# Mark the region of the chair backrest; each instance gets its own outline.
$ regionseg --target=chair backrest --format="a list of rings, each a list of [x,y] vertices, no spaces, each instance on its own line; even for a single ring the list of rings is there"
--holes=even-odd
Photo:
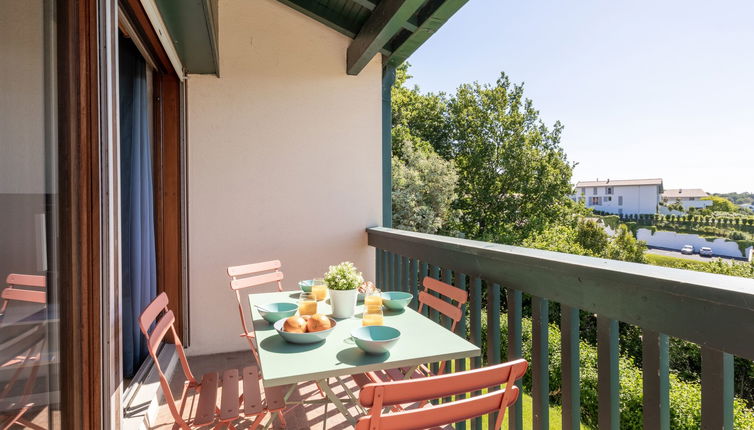
[[[192,384],[197,384],[196,380],[190,369],[181,341],[175,329],[175,317],[173,313],[168,307],[168,298],[165,291],[156,297],[144,310],[139,318],[139,326],[146,339],[147,348],[159,375],[161,387],[171,412],[177,423],[185,422],[176,406],[169,382],[160,366],[157,356],[157,351],[160,344],[164,339],[168,332],[171,332],[182,368],[187,381]]]
[[[427,276],[423,280],[424,290],[419,293],[419,307],[418,311],[421,313],[425,305],[447,317],[452,320],[451,331],[455,331],[456,327],[462,316],[462,305],[466,303],[468,299],[468,295],[466,291]],[[431,290],[456,302],[455,306],[439,297],[432,295]]]
[[[236,295],[241,322],[244,334],[249,341],[252,351],[257,359],[258,359],[253,343],[250,338],[252,334],[249,330],[245,317],[244,308],[239,290],[277,282],[277,290],[282,292],[282,280],[284,276],[281,270],[281,262],[278,260],[271,260],[271,261],[228,267],[227,272],[231,279],[230,286]]]
[[[520,359],[514,361],[478,369],[444,375],[366,385],[361,389],[359,398],[361,405],[370,409],[370,413],[358,421],[356,430],[394,430],[425,429],[466,420],[493,412],[499,412],[495,428],[500,430],[506,409],[516,401],[519,391],[514,382],[523,376],[528,366],[526,360]],[[505,383],[505,388],[461,400],[443,403],[429,408],[407,409],[399,413],[382,415],[383,409],[396,405],[416,403],[438,398],[469,393]]]
[[[6,279],[7,286],[0,295],[3,300],[2,306],[0,308],[0,313],[4,313],[10,301],[17,301],[41,304],[46,304],[47,299],[46,294],[46,277],[37,275],[9,274]]]

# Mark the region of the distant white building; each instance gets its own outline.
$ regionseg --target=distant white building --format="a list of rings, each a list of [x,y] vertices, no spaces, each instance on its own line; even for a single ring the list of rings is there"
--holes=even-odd
[[[659,178],[653,179],[612,180],[598,181],[583,181],[576,184],[576,193],[572,198],[576,201],[583,201],[588,208],[609,213],[622,215],[637,214],[653,214],[657,213],[661,195],[663,191],[663,181]]]
[[[666,189],[661,195],[662,201],[667,204],[672,204],[676,202],[680,202],[686,211],[690,208],[703,208],[712,205],[712,200],[700,200],[704,197],[708,197],[708,194],[701,189]]]

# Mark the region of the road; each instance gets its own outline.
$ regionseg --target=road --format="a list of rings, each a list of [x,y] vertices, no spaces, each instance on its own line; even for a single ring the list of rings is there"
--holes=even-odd
[[[698,254],[689,255],[683,254],[679,251],[673,251],[662,249],[657,249],[651,248],[647,250],[647,253],[653,254],[687,259],[699,261],[708,262],[715,258],[721,258],[725,260],[730,260],[738,262],[744,262],[741,260],[735,259],[728,257],[721,256],[707,257],[703,257]]]

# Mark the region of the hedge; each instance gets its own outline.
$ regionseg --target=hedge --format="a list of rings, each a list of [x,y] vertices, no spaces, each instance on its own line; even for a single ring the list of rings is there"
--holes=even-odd
[[[643,395],[642,371],[629,357],[621,356],[619,362],[620,384],[620,429],[643,429],[642,399]],[[676,374],[670,373],[670,427],[674,429],[699,429],[701,424],[701,387],[699,383],[681,381]],[[597,358],[597,348],[584,341],[580,341],[581,422],[598,429],[598,412],[597,389],[598,381]],[[560,353],[561,337],[558,325],[550,324],[548,340],[550,403],[561,404],[561,358]],[[734,428],[754,429],[754,411],[747,409],[743,401],[737,398],[734,401]],[[532,341],[531,334],[532,324],[530,318],[522,318],[522,341],[524,358],[531,362]],[[503,314],[500,321],[501,333],[501,357],[507,356],[507,315]],[[482,320],[483,356],[486,356],[486,338],[487,326],[484,314]],[[531,372],[527,372],[522,383],[525,390],[531,392]]]

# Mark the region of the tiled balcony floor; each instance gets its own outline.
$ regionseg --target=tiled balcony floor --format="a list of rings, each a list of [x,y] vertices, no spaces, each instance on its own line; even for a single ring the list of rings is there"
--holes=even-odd
[[[309,429],[322,429],[335,430],[352,428],[341,414],[331,404],[327,406],[327,419],[325,428],[325,405],[298,405],[288,407],[284,414],[287,424],[286,428],[290,430]],[[188,362],[195,377],[200,378],[203,373],[234,368],[240,369],[253,363],[253,358],[250,352],[246,351],[239,352],[204,356],[190,357]],[[155,424],[150,428],[154,429],[165,430],[173,428],[173,418],[163,399]],[[291,400],[299,400],[303,398],[321,398],[319,393],[314,383],[299,384],[296,392],[291,396]],[[179,365],[171,382],[174,395],[179,396],[185,379]],[[331,380],[331,386],[334,392],[340,397],[346,397],[343,389],[335,380]],[[240,429],[249,428],[252,420],[246,419],[239,419],[235,425]],[[344,380],[348,387],[355,390],[356,384],[349,378]],[[358,416],[359,410],[353,405],[349,410],[354,416]],[[282,428],[277,419],[273,428],[277,429]],[[264,420],[265,424],[269,418]]]

